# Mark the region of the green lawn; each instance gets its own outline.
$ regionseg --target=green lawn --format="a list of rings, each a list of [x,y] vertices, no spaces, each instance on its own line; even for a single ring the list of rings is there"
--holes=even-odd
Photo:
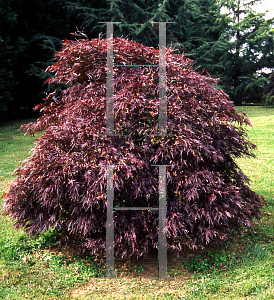
[[[252,229],[247,229],[241,237],[233,235],[227,244],[220,248],[201,251],[193,257],[180,257],[180,263],[168,260],[169,275],[177,278],[172,280],[154,280],[145,278],[142,266],[137,267],[126,277],[110,279],[104,279],[105,273],[105,265],[94,262],[92,257],[78,257],[65,248],[58,252],[53,246],[56,240],[56,232],[46,232],[32,240],[20,230],[13,230],[12,221],[0,215],[0,299],[131,299],[274,299],[274,177],[274,108],[258,107],[239,107],[239,111],[245,111],[254,127],[248,129],[249,139],[258,146],[256,159],[239,159],[238,163],[246,175],[252,180],[251,185],[254,190],[265,198],[266,202],[261,218]],[[0,128],[0,196],[2,195],[7,184],[13,180],[12,172],[19,166],[19,162],[27,158],[36,138],[31,138],[16,130],[22,125],[33,120],[24,120],[4,123]],[[141,275],[136,278],[132,278],[134,274]]]

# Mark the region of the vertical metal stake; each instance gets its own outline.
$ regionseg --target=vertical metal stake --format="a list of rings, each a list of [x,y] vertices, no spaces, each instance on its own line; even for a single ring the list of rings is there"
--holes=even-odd
[[[114,277],[114,230],[113,209],[113,201],[114,197],[113,180],[113,166],[108,165],[107,168],[108,168],[107,181],[107,218],[106,239],[106,273],[107,277]]]
[[[166,93],[166,23],[164,22],[160,22],[159,25],[159,99],[160,97],[159,104],[159,133],[162,137],[167,135],[167,114]]]
[[[162,164],[159,168],[159,238],[158,247],[159,269],[159,278],[167,278],[167,255],[166,232],[166,216],[167,212],[166,193],[166,166]],[[159,136],[167,136],[167,115],[166,92],[166,22],[160,22],[159,25],[159,99]]]
[[[113,97],[114,93],[113,74],[113,23],[108,21],[107,26],[107,74],[106,95],[106,135],[109,136],[113,136],[114,134],[114,102]]]
[[[159,229],[158,248],[159,270],[159,277],[162,278],[166,278],[167,276],[167,254],[166,233],[167,228],[166,225],[167,203],[166,200],[166,166],[164,165],[160,165],[159,168]]]

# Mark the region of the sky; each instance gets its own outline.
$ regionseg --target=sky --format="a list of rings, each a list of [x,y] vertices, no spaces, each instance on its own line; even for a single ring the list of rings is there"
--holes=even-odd
[[[274,16],[274,0],[261,0],[260,2],[252,7],[256,12],[262,12],[264,13],[269,10],[270,11],[266,13],[265,18],[268,19],[273,18]],[[226,11],[226,9],[223,8],[222,11],[224,14]]]
[[[269,11],[266,15],[266,19],[269,19],[274,17],[274,0],[261,0],[261,3],[254,6],[254,10],[258,12],[266,12],[268,9]]]

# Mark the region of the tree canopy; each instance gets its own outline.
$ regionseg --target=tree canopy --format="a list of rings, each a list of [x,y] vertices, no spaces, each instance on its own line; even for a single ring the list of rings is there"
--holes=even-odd
[[[225,91],[229,94],[236,105],[241,105],[243,101],[250,102],[256,102],[256,99],[262,99],[262,95],[263,89],[267,82],[269,74],[263,72],[262,68],[274,68],[273,51],[273,36],[274,32],[273,25],[273,19],[265,21],[263,13],[255,13],[252,7],[258,1],[250,0],[243,1],[241,0],[231,0],[229,1],[223,1],[227,8],[229,8],[231,14],[228,17],[229,23],[220,41],[220,45],[224,50],[219,60],[225,69],[221,77],[226,86]]]

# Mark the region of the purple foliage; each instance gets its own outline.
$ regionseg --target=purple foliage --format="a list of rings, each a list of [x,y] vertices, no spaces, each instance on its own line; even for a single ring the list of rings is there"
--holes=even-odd
[[[45,98],[46,102],[39,105],[42,115],[37,121],[20,127],[30,134],[45,130],[44,134],[37,140],[31,156],[16,171],[17,177],[11,185],[4,201],[4,213],[16,221],[15,226],[33,234],[57,227],[73,239],[81,241],[82,247],[95,255],[105,255],[106,237],[107,168],[98,164],[118,164],[123,166],[114,167],[114,206],[147,206],[158,207],[158,168],[151,164],[175,165],[167,168],[167,247],[178,254],[188,247],[193,249],[213,241],[223,241],[234,228],[240,232],[243,226],[251,226],[253,217],[259,217],[263,199],[250,189],[247,177],[243,174],[235,162],[236,157],[251,156],[256,146],[247,140],[245,125],[251,125],[247,117],[237,111],[223,91],[216,89],[217,79],[202,75],[192,70],[193,61],[182,55],[175,55],[170,47],[166,49],[167,89],[167,125],[169,137],[147,137],[157,132],[158,126],[159,86],[158,67],[114,67],[114,115],[115,130],[123,137],[102,137],[106,132],[106,69],[107,39],[65,41],[62,50],[56,54],[56,62],[46,70],[54,73],[54,77],[47,82],[56,86],[67,84],[67,88],[60,93],[56,92],[50,94]],[[158,211],[119,211],[114,213],[114,241],[115,257],[140,257],[151,248],[158,247]],[[127,64],[146,65],[159,64],[159,50],[131,41],[120,38],[113,38],[114,64]]]

